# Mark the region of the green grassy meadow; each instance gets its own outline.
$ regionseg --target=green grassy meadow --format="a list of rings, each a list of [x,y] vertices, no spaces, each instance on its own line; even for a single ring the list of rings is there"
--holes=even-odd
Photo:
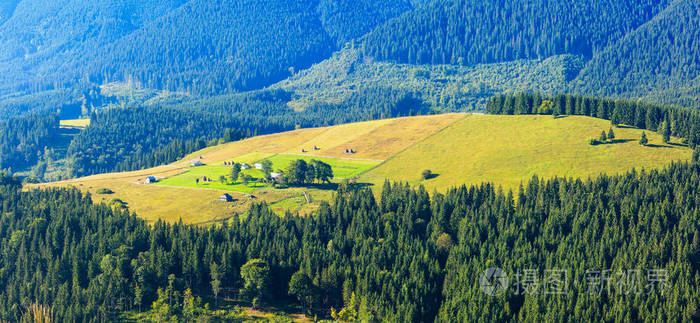
[[[254,178],[245,185],[239,180],[235,183],[231,183],[230,178],[232,166],[223,166],[221,162],[211,165],[206,165],[194,167],[188,167],[186,172],[170,177],[161,180],[153,185],[207,189],[246,193],[251,193],[258,189],[266,187],[270,187],[270,185],[257,181],[265,176],[261,170],[253,169],[241,170],[241,174],[246,174]],[[286,154],[279,154],[259,160],[251,159],[257,157],[266,157],[270,154],[254,153],[250,153],[237,158],[233,158],[232,161],[249,163],[252,167],[254,162],[259,162],[265,159],[270,160],[273,164],[273,171],[284,170],[295,160],[302,159],[308,162],[314,159],[322,161],[331,165],[336,180],[348,178],[358,175],[374,167],[380,163],[379,161],[344,159],[340,158],[320,157]],[[205,182],[201,180],[205,176],[213,181],[211,182]],[[220,181],[221,176],[227,177],[226,184]],[[200,178],[199,182],[195,181]]]
[[[250,193],[259,188],[266,187],[266,184],[260,183],[254,180],[248,183],[248,185],[244,185],[239,181],[234,184],[226,184],[219,181],[220,176],[230,176],[231,172],[231,167],[227,166],[205,165],[196,167],[189,167],[187,172],[164,179],[154,184],[155,185],[178,187],[183,187],[207,189],[213,189],[236,192]],[[265,175],[259,170],[251,169],[241,171],[241,174],[247,174],[255,178],[261,178]],[[201,180],[205,176],[213,181],[211,182],[205,182]],[[195,181],[199,178],[199,184]]]

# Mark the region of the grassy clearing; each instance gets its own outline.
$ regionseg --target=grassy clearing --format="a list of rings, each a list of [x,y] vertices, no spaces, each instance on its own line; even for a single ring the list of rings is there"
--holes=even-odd
[[[243,157],[257,159],[258,156],[268,156],[284,152],[295,146],[299,145],[307,141],[325,131],[325,128],[312,128],[255,137],[206,148],[191,154],[181,160],[172,164],[181,167],[187,167],[192,159],[202,157],[202,161],[206,164],[211,165],[219,165],[226,161],[239,161],[237,157]],[[246,160],[239,160],[244,162]]]
[[[534,175],[546,178],[555,177],[580,177],[584,178],[602,173],[613,174],[624,172],[633,168],[658,168],[676,160],[688,160],[692,154],[691,149],[675,144],[665,145],[658,134],[646,131],[651,145],[645,147],[638,144],[642,130],[630,128],[614,128],[616,143],[593,146],[588,144],[588,138],[598,138],[601,131],[610,129],[610,121],[580,116],[554,118],[550,116],[512,116],[470,115],[438,133],[404,151],[362,176],[359,180],[375,184],[376,190],[380,189],[385,179],[425,185],[429,190],[442,190],[464,184],[477,184],[483,182],[492,182],[507,189],[517,189],[520,183],[528,180]],[[423,181],[420,174],[424,169],[429,169],[437,176]],[[673,142],[678,143],[678,139],[674,137]]]
[[[274,154],[262,152],[252,152],[244,155],[233,158],[228,159],[225,161],[230,162],[247,163],[251,165],[257,162],[273,156]],[[222,162],[218,162],[213,165],[223,165],[223,160]]]
[[[78,119],[60,120],[59,124],[61,128],[73,128],[82,129],[90,125],[90,119],[86,118],[87,119]]]

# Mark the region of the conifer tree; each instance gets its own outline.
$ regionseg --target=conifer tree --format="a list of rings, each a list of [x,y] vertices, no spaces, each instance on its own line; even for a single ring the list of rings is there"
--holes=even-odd
[[[611,141],[615,139],[615,134],[612,127],[610,127],[610,128],[607,135],[607,139],[611,140]]]
[[[241,164],[239,163],[234,163],[234,165],[231,171],[231,176],[233,184],[234,183],[239,180],[238,179],[241,171]]]
[[[667,120],[662,123],[663,125],[662,132],[663,142],[665,143],[669,143],[670,141],[671,131],[671,127],[668,121],[669,120]]]
[[[642,132],[642,133],[639,143],[644,146],[646,146],[648,144],[648,140],[646,135],[645,132]]]

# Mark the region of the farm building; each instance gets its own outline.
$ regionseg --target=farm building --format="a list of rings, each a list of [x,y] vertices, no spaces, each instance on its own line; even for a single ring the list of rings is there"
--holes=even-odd
[[[242,165],[241,163],[241,168],[242,170],[249,169],[251,168],[249,164],[245,163],[243,163]]]
[[[255,163],[254,165],[255,169],[262,170],[263,168],[263,167],[262,163]]]
[[[274,173],[270,173],[270,178],[274,180],[278,179],[278,178],[282,177],[282,174],[281,173],[277,173],[273,172]]]
[[[190,162],[190,165],[193,167],[200,166],[204,165],[201,161],[200,159],[195,159]]]
[[[148,176],[144,182],[144,184],[148,184],[157,182],[157,180],[155,176]]]
[[[227,193],[225,193],[219,197],[219,200],[222,201],[227,202],[231,202],[233,201],[233,197],[229,194]]]

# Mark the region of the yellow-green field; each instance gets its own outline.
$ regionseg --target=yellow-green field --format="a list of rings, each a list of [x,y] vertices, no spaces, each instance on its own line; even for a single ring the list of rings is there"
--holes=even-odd
[[[189,155],[173,164],[140,171],[104,174],[46,184],[34,185],[29,187],[74,186],[92,194],[95,202],[108,202],[115,198],[126,202],[129,209],[148,220],[182,221],[186,223],[204,223],[223,220],[230,217],[235,213],[245,213],[253,202],[267,202],[275,212],[282,214],[288,210],[306,214],[316,209],[320,201],[331,199],[333,192],[328,190],[302,188],[274,189],[267,187],[248,189],[237,187],[217,187],[217,182],[195,187],[194,178],[186,177],[191,159],[200,158],[206,165],[222,166],[224,161],[252,163],[268,158],[275,158],[289,160],[299,158],[307,159],[333,157],[340,163],[334,171],[338,177],[346,170],[361,173],[406,148],[462,118],[465,114],[446,114],[372,121],[328,127],[304,129],[256,137],[207,148]],[[218,201],[223,189],[228,192],[236,199],[231,203]],[[154,176],[161,181],[157,184],[143,184],[147,176]],[[348,162],[337,158],[372,159],[368,161],[353,161],[353,165],[341,165]],[[100,188],[107,188],[115,192],[107,195],[96,193]],[[219,169],[217,174],[205,175],[215,180],[226,171]],[[357,152],[351,155],[344,154],[345,145]],[[251,200],[241,193],[252,192],[256,198]],[[301,154],[301,147],[308,151]],[[313,150],[314,145],[321,149]],[[309,196],[309,203],[304,193]],[[203,167],[204,172],[210,171]]]
[[[182,221],[186,223],[205,223],[227,219],[235,213],[244,214],[251,203],[265,201],[277,214],[289,211],[306,214],[316,209],[320,201],[332,199],[334,192],[316,187],[277,189],[265,186],[211,183],[196,185],[194,178],[205,176],[218,180],[219,176],[228,174],[230,167],[223,166],[224,160],[251,163],[265,159],[273,160],[273,169],[282,168],[294,159],[319,159],[331,163],[337,178],[359,175],[358,182],[371,184],[377,193],[386,179],[424,185],[430,190],[443,190],[458,185],[492,182],[507,189],[515,189],[536,174],[541,177],[583,177],[624,172],[633,168],[659,168],[673,161],[690,159],[692,151],[673,137],[671,144],[663,144],[658,134],[646,131],[650,144],[646,147],[638,144],[642,130],[622,127],[614,128],[616,139],[614,143],[592,146],[587,142],[610,128],[610,121],[580,116],[509,116],[446,114],[372,121],[321,128],[305,129],[251,138],[204,149],[170,165],[139,171],[98,175],[39,186],[74,186],[92,193],[95,201],[123,200],[132,211],[149,220]],[[229,203],[218,201],[223,190],[231,193],[236,201]],[[189,162],[198,157],[208,166],[189,168]],[[142,184],[147,176],[155,176],[161,181],[157,184]],[[430,169],[436,176],[422,181],[421,171]],[[100,188],[109,188],[114,194],[96,194]],[[344,149],[354,149],[356,154],[346,154]],[[260,175],[258,170],[250,170],[252,176]],[[250,199],[243,193],[252,193],[256,198]]]
[[[87,119],[76,119],[60,120],[59,124],[61,128],[71,128],[82,129],[90,125],[90,119],[86,118]]]
[[[692,150],[674,143],[680,142],[674,137],[671,145],[663,144],[660,135],[647,131],[649,146],[642,146],[638,143],[642,130],[630,128],[614,128],[616,143],[591,146],[588,142],[588,138],[598,138],[601,132],[610,129],[610,121],[580,116],[568,116],[556,118],[549,116],[517,116],[469,115],[442,131],[400,153],[361,177],[360,181],[372,183],[378,188],[383,184],[385,177],[392,180],[424,185],[429,190],[442,190],[463,184],[477,184],[483,182],[492,182],[506,189],[517,189],[520,183],[528,181],[534,175],[545,178],[555,177],[579,177],[584,178],[602,173],[615,174],[635,168],[658,168],[676,160],[687,160],[692,156]],[[431,170],[436,176],[427,180],[422,180],[421,173],[425,168]]]

